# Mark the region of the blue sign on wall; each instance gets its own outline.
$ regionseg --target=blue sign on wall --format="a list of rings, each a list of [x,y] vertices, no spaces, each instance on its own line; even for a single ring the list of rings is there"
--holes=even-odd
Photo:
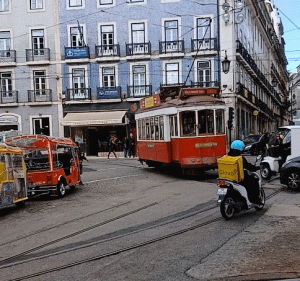
[[[97,94],[97,98],[100,99],[120,99],[121,97],[121,87],[118,87],[114,88],[98,88]]]
[[[87,46],[85,47],[65,47],[65,59],[72,59],[85,58],[89,58],[89,47]]]

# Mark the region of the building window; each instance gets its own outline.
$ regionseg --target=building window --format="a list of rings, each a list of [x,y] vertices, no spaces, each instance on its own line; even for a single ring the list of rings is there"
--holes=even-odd
[[[0,32],[0,50],[10,50],[11,48],[11,39],[10,32]]]
[[[116,85],[115,80],[116,82],[115,73],[115,68],[113,67],[105,67],[103,68],[102,69],[102,83],[103,87],[107,88],[111,88],[116,87]]]
[[[210,86],[211,78],[211,71],[210,62],[208,61],[199,61],[197,65],[197,75],[198,81],[197,81],[200,87],[208,87]]]
[[[107,46],[109,48],[113,48],[114,42],[114,26],[112,25],[102,25],[101,27],[100,25],[101,39],[101,45],[103,46]]]
[[[33,54],[36,55],[44,55],[44,30],[40,29],[36,29],[38,30],[32,30],[32,44]]]
[[[11,72],[2,72],[4,73],[0,73],[0,90],[2,93],[2,97],[8,97],[12,96],[12,76]]]
[[[170,21],[165,21],[164,24],[164,31],[165,41],[178,41],[178,22],[177,20],[174,20]]]
[[[43,0],[30,0],[30,9],[32,10],[43,9]]]
[[[136,86],[145,86],[146,84],[146,67],[144,66],[133,66],[133,85]]]
[[[131,37],[132,43],[145,43],[145,24],[143,23],[132,23],[131,26]]]
[[[84,45],[83,31],[83,27],[81,26],[79,27],[71,27],[70,29],[71,47],[83,47]],[[80,27],[80,32],[79,30]]]
[[[197,21],[197,38],[195,39],[210,39],[211,37],[211,19],[209,18],[198,18]]]
[[[38,134],[42,134],[45,135],[50,136],[50,122],[49,117],[44,117],[42,118],[33,118],[32,120],[33,134],[38,135]]]
[[[0,0],[0,12],[5,12],[9,11],[9,0]]]
[[[113,0],[99,0],[99,5],[112,5],[113,4]]]
[[[81,7],[83,5],[82,0],[69,0],[69,7]]]
[[[145,2],[145,0],[129,0],[129,3],[140,3]]]
[[[72,88],[74,89],[74,93],[77,94],[81,91],[78,90],[86,88],[85,83],[85,69],[73,69],[72,72]]]
[[[34,82],[34,86],[35,94],[38,95],[45,95],[46,83],[46,75],[45,71],[41,70],[37,71],[34,71],[33,74]]]
[[[166,66],[166,84],[179,84],[179,63],[167,63]]]

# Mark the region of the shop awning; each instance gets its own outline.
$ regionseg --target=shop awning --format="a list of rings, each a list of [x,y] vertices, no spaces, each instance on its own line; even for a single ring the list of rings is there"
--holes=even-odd
[[[125,125],[125,117],[123,120],[123,118],[126,113],[126,111],[106,111],[102,112],[97,112],[75,113],[67,113],[67,114],[63,119],[61,123],[64,126],[80,126],[101,125]]]

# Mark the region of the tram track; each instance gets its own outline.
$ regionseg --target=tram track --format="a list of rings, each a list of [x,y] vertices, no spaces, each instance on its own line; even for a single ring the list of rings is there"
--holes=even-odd
[[[116,255],[121,253],[142,247],[172,237],[179,235],[184,233],[213,223],[219,221],[223,219],[222,217],[218,217],[204,222],[201,222],[193,226],[186,228],[180,230],[163,236],[139,243],[135,245],[128,246],[118,250],[112,251],[108,253],[81,260],[57,267],[50,268],[39,272],[21,277],[11,280],[24,280],[71,267],[85,263]],[[0,266],[0,269],[16,266],[21,264],[43,259],[66,253],[72,251],[78,250],[97,245],[101,243],[108,242],[128,236],[134,234],[156,228],[185,219],[189,218],[196,215],[218,208],[218,206],[216,203],[212,203],[205,208],[199,210],[192,213],[189,213],[181,217],[173,219],[148,227],[142,228],[138,230],[129,232],[118,236],[91,243],[81,246],[70,248],[65,250],[52,253],[32,258],[17,262],[13,262],[5,265]],[[42,248],[38,247],[8,258],[1,261],[9,261],[13,259],[17,258],[36,251]],[[267,200],[273,197],[285,189],[281,188],[270,194],[266,199]],[[53,241],[52,245],[58,242],[57,241]]]

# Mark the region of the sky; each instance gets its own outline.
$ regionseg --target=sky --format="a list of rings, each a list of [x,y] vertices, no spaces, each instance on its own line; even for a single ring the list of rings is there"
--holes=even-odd
[[[300,65],[300,0],[274,0],[274,4],[276,5],[279,10],[284,29],[284,39],[286,44],[285,46],[286,56],[288,60],[287,70],[290,72],[295,72],[298,65]]]

